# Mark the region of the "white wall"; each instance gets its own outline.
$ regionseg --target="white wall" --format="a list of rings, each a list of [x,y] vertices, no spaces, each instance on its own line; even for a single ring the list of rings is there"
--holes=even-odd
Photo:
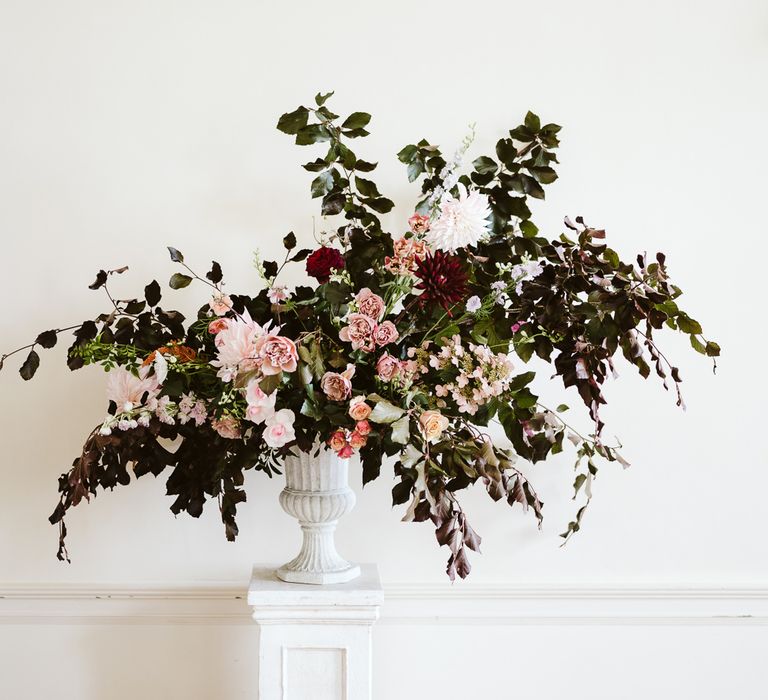
[[[0,350],[26,343],[40,330],[81,320],[106,307],[101,296],[86,289],[98,267],[131,266],[115,285],[119,295],[134,295],[154,276],[164,282],[173,269],[163,246],[175,245],[202,271],[213,256],[222,264],[232,289],[256,289],[250,254],[258,246],[268,253],[289,229],[309,244],[316,207],[307,195],[310,176],[298,166],[315,155],[273,129],[278,116],[321,91],[335,89],[334,109],[372,111],[372,136],[359,144],[360,153],[380,162],[379,186],[401,206],[385,223],[394,231],[402,229],[415,194],[394,154],[405,144],[424,136],[451,149],[475,120],[480,134],[470,156],[481,155],[530,108],[563,125],[560,175],[535,217],[544,230],[558,234],[563,214],[578,215],[608,230],[610,243],[630,259],[639,250],[664,250],[687,307],[724,349],[717,376],[680,338],[666,338],[668,353],[683,369],[686,414],[653,382],[642,382],[626,367],[619,383],[609,385],[608,433],[620,435],[633,468],[602,470],[582,533],[563,550],[558,537],[571,513],[569,456],[529,470],[547,506],[544,532],[537,532],[531,519],[470,493],[464,503],[483,539],[483,555],[473,557],[475,586],[560,586],[768,588],[764,502],[768,479],[762,408],[764,326],[765,188],[768,45],[768,6],[759,0],[688,2],[391,2],[265,3],[1,0],[0,5],[0,297],[3,303]],[[46,585],[246,582],[251,562],[283,560],[299,543],[296,528],[276,505],[280,483],[251,474],[238,543],[227,544],[213,508],[198,520],[170,518],[162,481],[150,479],[99,497],[69,518],[71,567],[55,561],[56,534],[46,520],[56,501],[56,482],[103,411],[103,375],[95,369],[69,374],[60,348],[45,355],[36,381],[24,386],[11,363],[0,376],[0,586]],[[668,679],[675,692],[657,691],[657,697],[721,698],[735,677],[745,698],[764,697],[754,650],[768,641],[764,627],[600,628],[436,627],[389,624],[379,629],[379,697],[462,696],[474,690],[502,699],[541,680],[540,698],[558,698],[564,683],[572,697],[646,697]],[[154,678],[168,686],[155,697],[245,697],[241,679],[249,628],[189,630],[182,648],[178,629],[7,626],[0,636],[0,697],[25,697],[26,665],[53,674],[64,658],[85,674],[89,655],[110,644],[136,675],[130,683],[73,685],[64,698],[152,697]],[[427,526],[401,524],[389,505],[390,471],[366,489],[338,536],[349,558],[378,561],[385,583],[443,584],[444,558]],[[211,685],[171,683],[152,652],[167,654],[169,666]],[[195,287],[166,296],[191,312],[205,293]],[[227,660],[200,671],[200,661],[212,646]],[[701,667],[669,661],[702,653]],[[561,395],[545,378],[538,387],[545,396]],[[651,680],[641,670],[658,663],[661,677]],[[617,683],[633,673],[638,681],[616,692]],[[459,662],[472,669],[464,679],[454,671]],[[495,671],[475,667],[486,654]]]

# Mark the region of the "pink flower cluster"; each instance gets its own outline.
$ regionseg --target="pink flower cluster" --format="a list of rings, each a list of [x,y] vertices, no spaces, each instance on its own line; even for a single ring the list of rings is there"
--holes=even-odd
[[[432,350],[429,343],[419,349],[411,348],[408,353],[414,363],[413,370],[424,375],[432,369],[452,378],[444,384],[437,384],[434,388],[436,396],[440,398],[437,405],[446,406],[444,398],[451,397],[460,412],[474,415],[480,407],[494,397],[500,396],[507,390],[512,379],[513,365],[509,354],[495,353],[487,346],[470,343],[467,349],[463,346],[459,334],[445,340],[441,348],[436,352]]]
[[[387,256],[385,259],[385,268],[393,274],[400,276],[405,276],[412,275],[415,271],[417,267],[417,263],[426,256],[427,250],[426,244],[422,241],[412,238],[401,237],[394,241],[394,249],[393,256]]]
[[[217,356],[210,364],[218,369],[217,376],[226,382],[232,381],[240,372],[258,371],[263,375],[274,375],[283,372],[294,372],[297,367],[298,353],[294,342],[288,338],[269,332],[268,325],[264,327],[253,321],[246,309],[243,314],[235,318],[217,318],[209,324],[209,332],[215,335],[215,343]]]
[[[355,450],[362,448],[367,442],[371,429],[371,425],[367,419],[373,409],[366,403],[363,396],[356,396],[350,401],[348,413],[351,418],[356,421],[354,430],[338,429],[332,434],[327,441],[328,446],[337,453],[340,458],[348,458],[352,456]]]
[[[246,412],[246,419],[256,424],[264,424],[263,439],[267,445],[273,448],[279,448],[295,439],[295,431],[294,427],[295,417],[294,412],[288,409],[275,410],[275,406],[277,395],[277,391],[267,394],[261,389],[258,380],[253,379],[247,385],[245,395],[247,405]]]
[[[369,352],[373,351],[377,346],[382,347],[398,340],[399,334],[394,324],[390,321],[379,322],[385,311],[385,304],[383,299],[367,288],[363,288],[357,295],[355,299],[359,312],[349,314],[346,320],[348,325],[341,329],[339,336],[342,341],[351,343],[353,349]]]

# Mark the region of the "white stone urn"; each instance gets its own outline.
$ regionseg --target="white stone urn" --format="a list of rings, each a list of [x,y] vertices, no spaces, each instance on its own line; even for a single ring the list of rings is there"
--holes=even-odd
[[[348,482],[349,459],[342,459],[324,445],[315,444],[310,453],[299,451],[297,447],[285,460],[286,486],[280,495],[280,504],[288,514],[298,519],[303,535],[303,543],[298,556],[278,569],[276,573],[279,579],[287,582],[322,585],[348,582],[360,576],[360,567],[349,563],[339,555],[336,549],[334,538],[338,520],[352,509],[357,499]]]

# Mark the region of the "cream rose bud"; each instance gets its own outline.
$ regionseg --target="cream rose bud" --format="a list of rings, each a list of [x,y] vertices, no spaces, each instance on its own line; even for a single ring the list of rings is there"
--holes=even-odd
[[[348,413],[351,418],[356,421],[361,421],[367,419],[373,409],[365,402],[365,398],[362,396],[356,396],[351,399]]]
[[[384,313],[385,307],[384,299],[374,293],[368,288],[364,288],[356,295],[356,299],[360,313],[372,319],[378,321]]]
[[[374,340],[377,346],[384,346],[397,340],[399,336],[399,334],[394,324],[390,321],[385,321],[379,325],[374,333]]]
[[[295,415],[293,411],[289,409],[281,409],[265,420],[265,427],[263,435],[263,439],[268,446],[274,448],[278,448],[283,446],[295,439],[294,423],[295,419]]]
[[[422,413],[419,419],[420,426],[423,436],[430,442],[434,442],[438,440],[449,424],[449,419],[436,410],[429,410]]]
[[[352,387],[350,379],[354,372],[354,368],[349,367],[344,373],[326,372],[321,379],[321,388],[328,398],[333,401],[345,401],[351,394]]]
[[[388,353],[384,353],[377,362],[376,369],[378,376],[385,381],[390,381],[400,373],[401,368],[401,364],[399,360]]]
[[[268,334],[257,339],[254,348],[262,361],[261,370],[264,375],[275,375],[282,371],[289,372],[296,371],[297,365],[298,353],[294,342],[288,338],[278,335]]]

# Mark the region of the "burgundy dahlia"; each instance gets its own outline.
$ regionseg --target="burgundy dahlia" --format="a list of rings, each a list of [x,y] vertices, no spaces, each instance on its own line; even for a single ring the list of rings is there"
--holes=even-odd
[[[322,246],[311,254],[307,259],[306,264],[306,270],[309,275],[316,278],[322,284],[328,282],[332,270],[342,270],[345,266],[345,262],[341,253],[337,250],[333,248]]]
[[[461,301],[466,294],[467,275],[460,257],[447,254],[439,250],[433,253],[429,253],[422,259],[417,262],[417,268],[414,274],[421,281],[415,287],[423,291],[420,297],[421,303],[437,303],[447,311],[454,305]]]

